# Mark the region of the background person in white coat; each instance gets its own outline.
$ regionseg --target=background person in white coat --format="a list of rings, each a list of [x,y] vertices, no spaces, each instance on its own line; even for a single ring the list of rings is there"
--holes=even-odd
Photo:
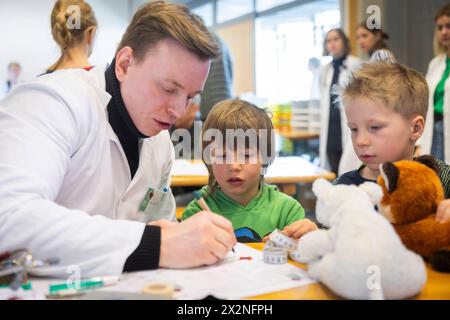
[[[332,56],[333,60],[322,68],[320,77],[321,97],[321,114],[320,151],[320,158],[321,166],[338,174],[351,170],[360,163],[353,149],[351,142],[350,133],[343,108],[340,109],[337,97],[331,90],[334,85],[342,85],[350,75],[352,71],[358,67],[360,63],[359,59],[350,54],[350,46],[348,38],[341,29],[333,29],[327,32],[324,43],[324,55],[328,55]]]
[[[170,174],[174,156],[174,150],[167,130],[184,112],[190,100],[202,90],[207,76],[210,62],[217,54],[217,44],[202,22],[184,6],[162,2],[152,2],[144,5],[137,11],[123,37],[113,61],[107,70],[97,67],[90,70],[62,70],[19,85],[0,105],[0,237],[0,252],[28,248],[37,259],[59,258],[59,265],[33,270],[35,274],[67,277],[74,266],[79,268],[82,277],[101,275],[117,275],[122,272],[158,268],[183,268],[215,263],[226,255],[236,242],[231,223],[226,219],[210,212],[203,212],[179,224],[174,222],[175,204],[170,188]]]
[[[357,42],[359,47],[364,54],[368,55],[369,59],[373,61],[383,61],[398,62],[393,52],[389,48],[386,42],[389,38],[389,35],[380,28],[369,28],[366,22],[362,22],[357,26],[356,32]]]
[[[91,7],[86,1],[80,0],[57,0],[52,10],[50,22],[52,34],[53,38],[60,48],[61,54],[57,61],[48,68],[46,72],[49,73],[62,69],[79,68],[88,68],[92,67],[88,59],[92,53],[98,24],[94,12]],[[80,22],[79,28],[74,28],[70,22],[71,15],[73,12],[69,9],[75,5],[79,10],[80,14],[79,18]]]
[[[15,62],[11,62],[10,64],[9,62],[7,69],[8,73],[7,74],[7,78],[3,83],[0,89],[0,100],[2,100],[4,96],[6,96],[12,88],[18,84],[22,68],[21,67],[19,63]]]
[[[434,40],[435,58],[430,62],[426,76],[430,91],[428,114],[423,137],[419,143],[421,154],[431,154],[437,158],[443,160],[450,164],[450,83],[449,79],[450,71],[450,5],[446,5],[437,12],[435,19],[436,26]]]

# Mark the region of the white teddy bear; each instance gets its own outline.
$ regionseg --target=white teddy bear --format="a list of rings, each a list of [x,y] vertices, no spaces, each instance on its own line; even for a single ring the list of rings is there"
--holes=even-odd
[[[317,230],[304,235],[299,241],[296,253],[298,262],[308,263],[308,272],[311,277],[319,280],[339,296],[352,299],[402,299],[410,297],[420,292],[426,281],[426,271],[424,263],[420,256],[406,249],[390,223],[373,208],[382,198],[382,190],[377,184],[369,182],[359,186],[339,185],[335,186],[323,179],[319,179],[313,185],[313,191],[317,197],[316,214],[317,220],[330,229],[326,230]]]

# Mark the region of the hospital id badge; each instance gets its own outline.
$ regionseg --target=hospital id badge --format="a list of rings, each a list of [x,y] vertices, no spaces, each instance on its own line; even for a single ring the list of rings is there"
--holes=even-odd
[[[163,196],[167,193],[168,190],[165,186],[162,191],[154,188],[150,187],[146,193],[144,198],[141,203],[138,210],[144,212],[149,205],[150,204],[158,204],[161,200]]]

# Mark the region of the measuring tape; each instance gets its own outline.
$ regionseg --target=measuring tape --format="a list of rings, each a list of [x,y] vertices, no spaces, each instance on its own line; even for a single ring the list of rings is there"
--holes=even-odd
[[[287,263],[287,255],[288,255],[286,250],[282,248],[270,247],[272,248],[265,248],[263,251],[263,260],[265,263],[272,264],[282,264]]]
[[[285,235],[277,229],[275,229],[269,236],[269,240],[275,244],[278,247],[284,248],[288,250],[295,250],[297,247],[297,241]]]
[[[300,262],[300,253],[296,250],[298,244],[297,240],[295,240],[285,235],[276,228],[269,236],[269,240],[267,241],[263,251],[264,262],[274,264],[279,264],[286,263],[288,255],[291,259],[295,261]]]
[[[160,282],[154,282],[144,285],[146,286],[142,289],[142,293],[147,294],[153,295],[165,298],[172,298],[174,293],[174,288],[172,285]]]
[[[300,257],[301,259],[300,253],[297,251],[289,251],[289,257],[293,260],[297,262],[299,262],[301,263]]]

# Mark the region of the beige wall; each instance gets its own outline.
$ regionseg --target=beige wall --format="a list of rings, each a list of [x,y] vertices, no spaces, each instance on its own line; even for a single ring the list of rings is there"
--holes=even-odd
[[[254,66],[254,22],[252,18],[221,27],[216,30],[217,34],[221,37],[228,46],[232,55],[233,60],[234,90],[235,95],[238,96],[246,92],[255,92],[255,82],[254,77],[255,73]]]

